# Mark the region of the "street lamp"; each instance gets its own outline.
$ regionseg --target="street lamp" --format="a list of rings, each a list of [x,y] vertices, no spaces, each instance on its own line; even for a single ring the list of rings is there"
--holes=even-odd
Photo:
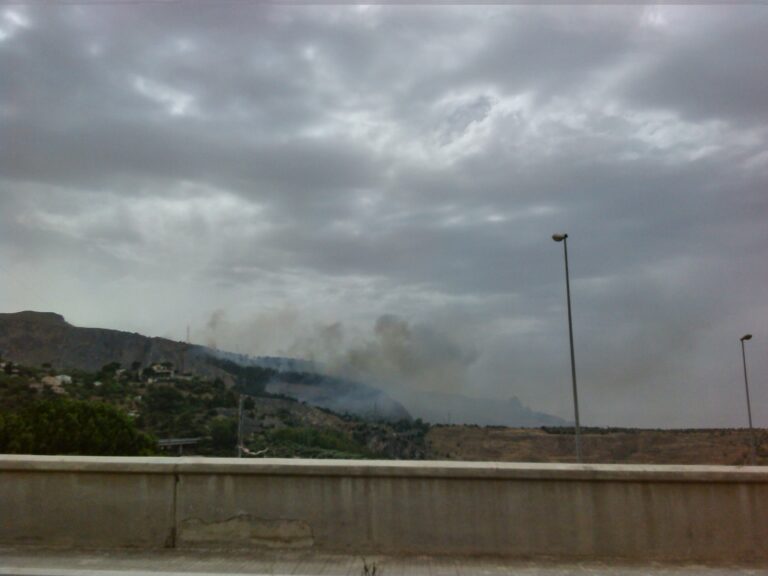
[[[568,261],[567,242],[568,234],[553,234],[552,239],[556,242],[563,242],[564,249],[568,313],[568,318],[570,345],[570,352],[572,379],[575,419],[575,442],[577,461],[582,462],[580,435],[580,425],[575,361],[572,322],[571,304]]]
[[[744,343],[752,338],[752,334],[746,334],[740,338],[742,353],[744,375],[749,424],[751,439],[751,454],[752,464],[756,466],[757,460],[757,452],[756,441],[752,421],[750,399],[748,383],[748,379],[746,362],[745,347]]]

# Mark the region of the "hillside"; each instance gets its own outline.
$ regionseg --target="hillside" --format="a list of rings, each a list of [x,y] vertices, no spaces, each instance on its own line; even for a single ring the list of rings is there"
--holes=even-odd
[[[75,434],[71,423],[80,421],[78,414],[103,411],[105,405],[123,415],[118,421],[135,426],[137,431],[157,439],[195,438],[193,445],[185,447],[186,453],[216,456],[235,456],[238,439],[238,421],[242,422],[242,443],[248,454],[256,456],[326,458],[387,458],[420,459],[426,456],[424,437],[428,427],[417,420],[404,419],[398,422],[372,421],[348,414],[338,414],[301,403],[292,398],[275,396],[262,392],[256,395],[245,394],[238,386],[228,387],[220,380],[174,373],[168,365],[145,369],[122,369],[115,362],[96,372],[74,371],[64,375],[51,368],[30,367],[7,361],[0,361],[0,451],[14,451],[19,442],[4,424],[13,420],[14,430],[23,429],[34,431],[38,437],[39,453],[78,453],[68,440]],[[116,446],[110,433],[95,427],[85,431],[94,446]],[[45,416],[52,411],[61,414],[56,434],[49,434]],[[18,424],[18,414],[35,414],[43,420]],[[101,452],[120,456],[126,452]]]
[[[110,417],[119,426],[135,426],[138,433],[157,438],[197,438],[195,446],[185,448],[187,454],[234,456],[237,442],[238,400],[243,397],[242,424],[243,445],[251,457],[364,458],[548,462],[574,462],[574,440],[571,429],[559,427],[519,428],[464,426],[431,426],[418,420],[404,419],[397,422],[367,419],[311,406],[289,397],[276,396],[262,390],[255,395],[246,393],[239,384],[228,388],[221,380],[173,373],[168,365],[144,369],[122,369],[115,362],[94,373],[76,370],[64,375],[51,368],[24,366],[0,360],[0,451],[18,451],[18,433],[7,426],[28,414],[48,414],[40,425],[30,422],[25,427],[40,437],[43,453],[57,453],[75,441],[69,418],[79,422],[84,413]],[[652,430],[583,428],[582,440],[585,462],[676,464],[714,464],[741,465],[749,462],[749,436],[747,430]],[[78,446],[117,446],[109,436],[97,437],[98,433],[83,427]],[[768,464],[768,430],[757,430],[759,463]],[[51,429],[50,412],[53,405],[60,405],[58,424]],[[105,405],[122,414],[104,412]]]
[[[205,374],[218,375],[218,371],[213,369],[205,360],[197,347],[163,338],[147,337],[140,334],[108,329],[75,327],[57,313],[25,311],[25,312],[0,314],[0,355],[24,365],[33,366],[48,364],[57,369],[76,369],[95,372],[110,362],[117,362],[124,366],[129,366],[135,361],[146,367],[152,363],[171,362],[180,369]]]
[[[237,385],[247,386],[256,382],[257,390],[250,386],[250,392],[260,392],[270,384],[273,393],[288,395],[317,406],[344,412],[394,421],[411,418],[406,409],[377,388],[308,371],[314,369],[311,363],[293,359],[269,358],[256,358],[218,351],[202,346],[110,329],[76,327],[66,322],[63,316],[55,313],[25,311],[20,313],[0,314],[0,356],[27,366],[47,366],[59,370],[80,370],[95,373],[108,364],[116,362],[123,367],[147,367],[153,364],[171,363],[178,372],[201,377],[220,380],[229,387]]]
[[[368,384],[323,373],[322,367],[301,359],[273,357],[251,357],[187,343],[110,329],[77,327],[70,324],[60,314],[25,311],[11,314],[0,314],[0,355],[27,366],[47,365],[58,370],[80,370],[95,372],[110,363],[117,362],[123,367],[137,366],[146,367],[156,363],[170,362],[178,372],[214,379],[218,378],[228,386],[238,385],[250,393],[266,391],[272,394],[283,395],[342,414],[349,413],[375,420],[383,419],[393,421],[415,417],[431,423],[448,423],[537,427],[567,425],[563,419],[529,409],[513,397],[505,401],[472,398],[457,394],[411,391],[399,386],[401,396],[394,398],[379,388]]]

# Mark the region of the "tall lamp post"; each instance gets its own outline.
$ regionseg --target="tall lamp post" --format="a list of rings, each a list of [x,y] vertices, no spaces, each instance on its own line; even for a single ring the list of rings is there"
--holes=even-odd
[[[570,352],[572,380],[575,420],[575,442],[577,461],[582,462],[580,434],[580,424],[575,361],[571,306],[567,242],[568,234],[553,234],[552,239],[556,242],[562,242],[564,247],[566,282],[568,313],[568,320],[570,344]]]
[[[750,400],[745,350],[745,341],[751,340],[752,336],[751,334],[746,334],[740,338],[742,353],[744,376],[749,425],[751,440],[751,455],[752,465],[756,465],[757,461],[757,449],[755,436],[752,421]]]

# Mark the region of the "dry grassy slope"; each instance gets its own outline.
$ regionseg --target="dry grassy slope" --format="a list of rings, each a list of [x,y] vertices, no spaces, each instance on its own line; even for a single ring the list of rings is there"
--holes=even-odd
[[[707,429],[684,431],[668,430],[664,431],[650,430],[623,431],[600,434],[582,434],[584,460],[588,462],[617,463],[696,464],[740,465],[749,463],[749,430],[729,430]],[[428,458],[433,459],[444,459],[486,461],[569,462],[575,461],[573,435],[551,434],[539,429],[531,429],[460,426],[435,426],[427,433]],[[768,429],[757,430],[759,463],[768,465]]]

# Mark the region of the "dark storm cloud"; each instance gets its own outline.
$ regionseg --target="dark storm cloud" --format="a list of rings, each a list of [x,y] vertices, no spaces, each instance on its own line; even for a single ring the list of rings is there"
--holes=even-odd
[[[578,12],[558,8],[533,11],[515,11],[507,18],[491,23],[485,44],[469,61],[462,73],[470,72],[469,81],[484,81],[501,85],[511,92],[530,91],[545,99],[589,85],[597,72],[614,65],[634,49],[633,37],[637,29],[642,8],[635,7],[618,10],[587,8]],[[546,42],[543,38],[556,38],[555,42]]]
[[[731,345],[740,332],[766,323],[768,311],[759,288],[768,280],[768,193],[768,78],[765,10],[655,7],[545,8],[288,7],[179,5],[4,8],[0,17],[0,258],[19,280],[0,294],[13,309],[52,305],[73,320],[165,335],[197,322],[200,335],[214,311],[227,318],[215,335],[217,344],[255,353],[326,350],[331,325],[335,358],[356,357],[372,367],[389,345],[400,359],[420,358],[417,386],[451,381],[451,391],[501,398],[517,396],[537,408],[570,417],[561,247],[548,239],[557,230],[570,232],[577,346],[587,423],[670,425],[740,424],[742,409],[731,390],[739,374]],[[768,395],[755,390],[757,421],[768,419]],[[387,373],[407,381],[409,372],[394,362]],[[768,373],[766,360],[755,358],[755,374]]]
[[[645,59],[638,67],[638,74],[624,87],[624,94],[632,102],[640,105],[671,109],[685,117],[695,120],[717,119],[738,121],[744,123],[765,122],[768,111],[765,104],[768,99],[768,60],[760,56],[766,48],[763,32],[768,24],[768,13],[760,7],[752,7],[734,12],[728,11],[725,6],[709,10],[695,10],[675,14],[672,22],[689,21],[696,28],[680,35],[666,35],[656,46],[649,46]]]

